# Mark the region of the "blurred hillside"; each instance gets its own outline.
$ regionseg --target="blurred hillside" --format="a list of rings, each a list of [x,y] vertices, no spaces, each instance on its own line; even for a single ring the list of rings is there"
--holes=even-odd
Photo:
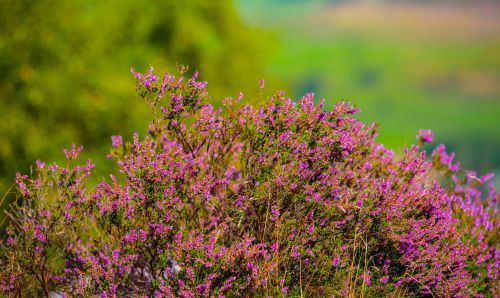
[[[249,96],[257,89],[257,81],[262,78],[261,42],[266,40],[261,33],[244,25],[230,0],[212,1],[195,0],[187,1],[157,0],[146,2],[123,0],[100,1],[88,0],[65,1],[61,0],[2,0],[0,5],[0,108],[2,119],[0,126],[2,141],[0,148],[0,194],[10,186],[16,171],[27,172],[36,159],[51,161],[63,158],[62,149],[73,143],[82,144],[86,149],[86,157],[91,157],[99,163],[98,171],[106,172],[107,162],[104,157],[113,134],[123,134],[128,138],[134,131],[145,132],[150,117],[147,107],[135,94],[133,78],[129,70],[131,66],[145,72],[151,65],[174,71],[176,63],[189,65],[191,73],[196,68],[209,83],[209,91],[214,97],[236,95],[241,90]]]
[[[246,1],[237,1],[239,9],[247,22],[277,33],[278,49],[267,59],[267,74],[285,79],[292,87],[291,91],[295,98],[306,92],[315,92],[318,99],[324,97],[327,105],[344,98],[362,108],[361,120],[381,123],[378,140],[399,152],[401,147],[415,142],[415,135],[419,128],[431,128],[435,133],[435,143],[445,143],[448,148],[457,152],[457,158],[466,169],[477,169],[481,174],[492,170],[497,173],[496,184],[500,185],[500,8],[498,1],[447,1],[443,0],[429,1],[335,1],[329,0],[306,1],[294,0]]]

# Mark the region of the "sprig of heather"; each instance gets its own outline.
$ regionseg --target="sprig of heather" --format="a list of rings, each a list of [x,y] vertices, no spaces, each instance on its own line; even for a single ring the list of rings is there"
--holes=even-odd
[[[0,246],[0,290],[7,295],[120,296],[207,297],[309,295],[313,296],[416,295],[479,297],[494,296],[499,282],[498,205],[500,194],[491,184],[489,194],[481,194],[479,188],[490,176],[479,177],[460,168],[442,145],[436,148],[429,159],[419,145],[432,141],[432,132],[422,129],[417,137],[419,144],[406,149],[401,159],[395,159],[392,151],[375,142],[376,126],[366,125],[352,117],[359,110],[345,102],[336,103],[330,111],[324,111],[322,103],[315,106],[312,93],[295,102],[280,91],[258,106],[242,105],[238,99],[226,98],[218,110],[210,105],[205,82],[197,81],[197,73],[187,80],[167,73],[161,79],[151,68],[145,75],[132,70],[137,80],[137,91],[153,111],[153,119],[146,137],[135,134],[131,142],[123,142],[122,136],[113,136],[110,157],[116,160],[119,171],[93,187],[85,181],[94,164],[73,165],[81,148],[74,146],[64,151],[69,161],[68,166],[46,165],[39,161],[32,177],[17,174],[19,201],[8,211],[13,222]]]

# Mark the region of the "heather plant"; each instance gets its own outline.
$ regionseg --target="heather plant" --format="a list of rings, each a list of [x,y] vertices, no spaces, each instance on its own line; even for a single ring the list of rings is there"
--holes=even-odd
[[[149,126],[149,136],[136,135],[127,143],[118,135],[111,137],[112,149],[108,157],[116,161],[118,171],[94,186],[86,182],[94,166],[90,160],[79,164],[77,157],[82,148],[74,145],[64,151],[68,161],[67,165],[48,164],[38,161],[30,176],[18,174],[16,179],[19,197],[7,212],[13,221],[0,245],[0,289],[6,296],[53,295],[66,296],[139,297],[329,296],[340,297],[377,296],[496,297],[500,278],[498,237],[500,225],[498,211],[499,193],[492,184],[488,193],[482,195],[479,188],[491,175],[476,177],[475,173],[463,170],[441,144],[428,159],[421,145],[432,140],[432,132],[420,130],[417,144],[407,148],[401,158],[395,158],[392,151],[375,142],[377,125],[366,125],[353,118],[358,109],[345,102],[338,102],[327,112],[308,93],[295,103],[281,91],[264,100],[260,106],[242,105],[241,97],[224,99],[218,109],[207,103],[206,82],[197,81],[197,72],[188,80],[168,73],[160,77],[151,70],[144,74],[132,71],[137,80],[137,91],[152,110],[153,119]]]

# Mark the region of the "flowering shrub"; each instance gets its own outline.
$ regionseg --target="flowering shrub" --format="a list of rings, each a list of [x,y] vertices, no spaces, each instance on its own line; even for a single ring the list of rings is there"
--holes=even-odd
[[[131,142],[124,143],[121,136],[113,136],[110,157],[116,160],[120,172],[94,186],[85,182],[94,165],[89,161],[77,166],[75,159],[82,148],[74,145],[65,151],[69,165],[47,165],[39,160],[32,176],[16,175],[20,198],[9,211],[12,223],[0,248],[0,288],[6,295],[115,296],[213,297],[254,296],[336,296],[389,295],[400,296],[427,295],[449,297],[494,296],[499,287],[500,263],[498,202],[500,195],[491,184],[489,194],[481,195],[479,188],[490,176],[477,178],[474,173],[462,170],[441,144],[428,160],[419,145],[432,141],[432,133],[423,129],[417,137],[420,144],[406,149],[401,159],[394,159],[392,151],[375,142],[376,125],[366,126],[351,116],[359,110],[344,102],[338,102],[330,112],[313,103],[313,94],[307,94],[295,103],[280,91],[257,107],[239,104],[239,99],[226,98],[218,110],[207,103],[206,83],[197,81],[197,74],[187,80],[167,74],[161,79],[151,70],[144,74],[134,72],[138,92],[152,108],[154,118],[149,127],[150,135],[142,138],[136,134]]]

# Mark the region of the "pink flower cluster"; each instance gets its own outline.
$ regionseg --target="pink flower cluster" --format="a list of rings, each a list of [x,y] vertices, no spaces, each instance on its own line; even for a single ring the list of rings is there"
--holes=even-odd
[[[133,140],[124,144],[121,136],[113,136],[110,156],[116,160],[119,170],[95,185],[86,180],[94,164],[56,166],[44,167],[41,162],[32,177],[17,175],[20,202],[12,206],[13,221],[0,247],[0,291],[8,295],[40,295],[120,297],[215,297],[305,295],[309,296],[408,295],[427,295],[449,297],[493,297],[498,289],[500,274],[498,237],[500,224],[498,213],[499,193],[492,184],[488,193],[482,194],[479,187],[489,176],[478,178],[472,173],[461,170],[442,146],[437,146],[430,161],[418,145],[407,148],[400,159],[395,159],[392,151],[375,142],[376,125],[365,125],[352,116],[359,110],[344,102],[336,103],[329,112],[314,103],[312,94],[307,94],[296,103],[279,91],[259,106],[244,105],[228,97],[217,110],[207,103],[206,83],[197,81],[197,73],[187,81],[167,73],[162,79],[151,70],[144,75],[134,71],[138,92],[151,107],[154,117],[149,127],[150,136],[134,135]],[[73,161],[81,149],[74,146],[64,152]],[[420,131],[420,142],[431,142],[433,133]]]

